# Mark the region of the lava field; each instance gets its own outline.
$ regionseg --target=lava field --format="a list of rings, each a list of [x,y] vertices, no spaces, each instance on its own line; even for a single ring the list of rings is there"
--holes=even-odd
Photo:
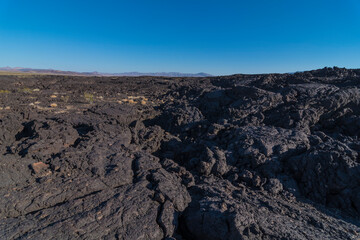
[[[0,239],[180,239],[184,240],[271,239],[360,239],[360,70],[325,68],[318,70],[288,74],[239,75],[196,78],[142,77],[109,77],[38,75],[0,75]]]

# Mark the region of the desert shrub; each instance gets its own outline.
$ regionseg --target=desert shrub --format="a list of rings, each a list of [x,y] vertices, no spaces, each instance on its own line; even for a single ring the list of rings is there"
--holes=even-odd
[[[63,96],[61,96],[61,98],[66,104],[68,102],[70,97],[67,95]]]
[[[94,99],[94,95],[90,93],[85,92],[84,94],[84,98],[85,98],[87,102],[92,103],[93,103]]]
[[[18,90],[19,92],[28,93],[32,93],[32,89],[26,87]]]

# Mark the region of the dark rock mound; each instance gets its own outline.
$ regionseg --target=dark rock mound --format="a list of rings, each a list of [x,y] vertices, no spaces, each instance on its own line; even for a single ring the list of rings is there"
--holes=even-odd
[[[360,232],[360,71],[335,68],[325,68],[318,70],[288,74],[239,75],[200,78],[122,77],[28,76],[24,79],[16,76],[0,76],[0,88],[9,89],[0,94],[0,146],[0,239],[184,239],[359,239]]]

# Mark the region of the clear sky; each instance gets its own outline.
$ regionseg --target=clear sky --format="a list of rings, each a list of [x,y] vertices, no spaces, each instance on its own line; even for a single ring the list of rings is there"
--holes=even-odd
[[[0,0],[0,66],[43,68],[50,68],[64,70],[114,72],[138,71],[143,72],[175,71],[182,72],[205,72],[213,74],[288,72],[334,66],[353,68],[360,68],[360,1],[356,0],[302,0],[255,0],[251,1],[209,0],[135,0],[119,1],[67,0],[52,1],[38,0]]]

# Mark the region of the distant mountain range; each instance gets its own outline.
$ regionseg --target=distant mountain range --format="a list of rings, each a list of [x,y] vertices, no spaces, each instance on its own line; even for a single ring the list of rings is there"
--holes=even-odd
[[[17,67],[14,68],[10,67],[0,67],[0,71],[16,72],[23,73],[47,74],[62,75],[68,75],[91,76],[153,76],[176,77],[204,77],[213,76],[204,72],[192,74],[194,73],[166,72],[144,73],[139,72],[135,72],[113,73],[103,73],[95,71],[93,72],[81,72],[69,71],[65,71],[50,69],[37,69]]]

